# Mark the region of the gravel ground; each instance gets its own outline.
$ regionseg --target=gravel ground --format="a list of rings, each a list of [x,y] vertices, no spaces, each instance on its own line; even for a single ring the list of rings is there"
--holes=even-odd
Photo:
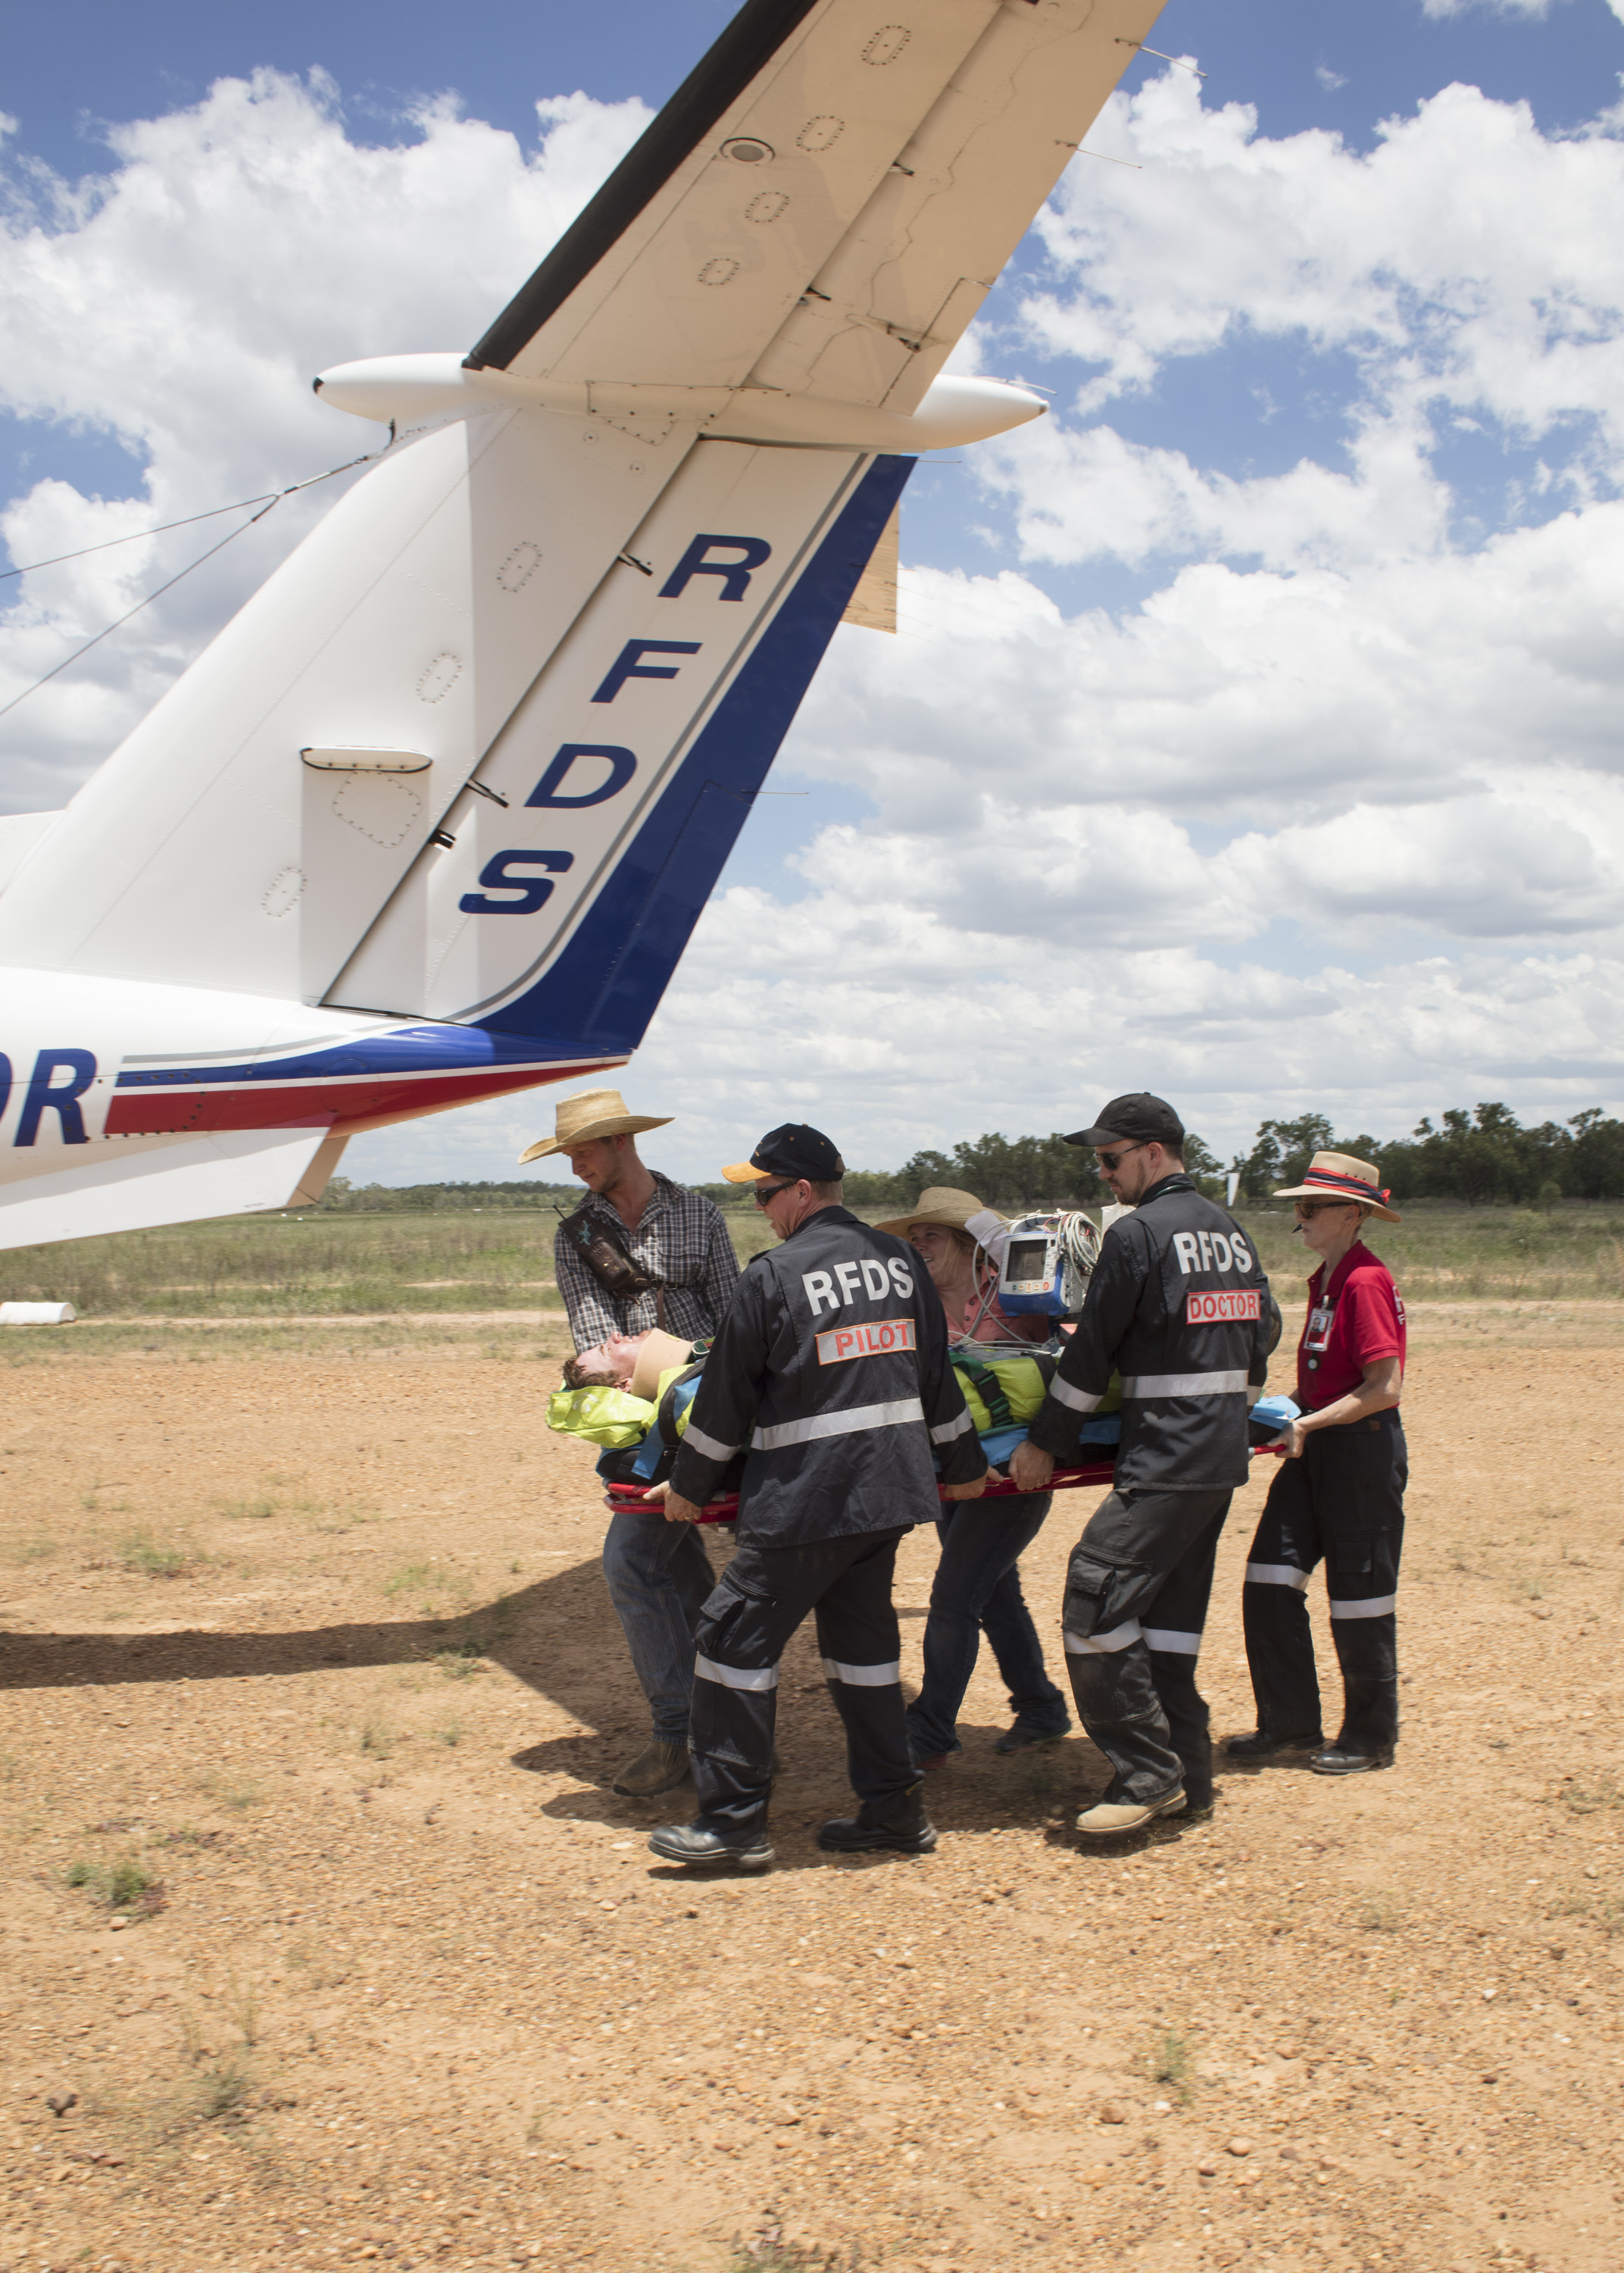
[[[680,1808],[616,1800],[609,1780],[644,1730],[595,1558],[602,1521],[586,1455],[539,1426],[550,1346],[521,1332],[490,1346],[427,1331],[340,1352],[330,1332],[240,1348],[222,1333],[34,1339],[6,1371],[0,1427],[4,1654],[0,1805],[7,1874],[0,2266],[171,2272],[350,2263],[710,2273],[749,2264],[935,2273],[1120,2268],[1613,2273],[1620,2258],[1619,1595],[1624,1557],[1615,1453],[1624,1308],[1419,1313],[1406,1409],[1416,1480],[1401,1610],[1406,1729],[1396,1772],[1335,1784],[1293,1765],[1225,1774],[1215,1821],[1080,1854],[1071,1822],[1105,1771],[1085,1739],[1007,1763],[990,1751],[1007,1713],[990,1664],[977,1670],[956,1762],[931,1780],[936,1856],[844,1864],[818,1856],[814,1828],[846,1799],[837,1725],[804,1637],[785,1664],[775,1872],[761,1881],[692,1884],[647,1854],[647,1830]],[[1239,1638],[1239,1580],[1261,1483],[1242,1497],[1224,1544],[1202,1673],[1221,1732],[1253,1725]],[[1041,1629],[1053,1631],[1065,1553],[1085,1511],[1066,1497],[1024,1564]],[[902,1557],[904,1651],[916,1662],[935,1547],[926,1533]]]

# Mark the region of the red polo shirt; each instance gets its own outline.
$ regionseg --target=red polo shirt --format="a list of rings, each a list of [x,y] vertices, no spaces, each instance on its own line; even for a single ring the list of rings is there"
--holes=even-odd
[[[1403,1302],[1385,1264],[1358,1241],[1335,1268],[1326,1287],[1323,1264],[1309,1280],[1309,1308],[1298,1352],[1298,1403],[1306,1410],[1319,1410],[1358,1388],[1369,1364],[1396,1355],[1403,1368],[1406,1347],[1406,1325]]]

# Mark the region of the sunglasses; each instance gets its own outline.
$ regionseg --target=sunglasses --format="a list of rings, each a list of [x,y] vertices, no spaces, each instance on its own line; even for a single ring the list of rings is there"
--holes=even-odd
[[[1358,1205],[1358,1202],[1350,1200],[1301,1202],[1295,1203],[1295,1212],[1299,1219],[1309,1220],[1321,1213],[1351,1205]]]
[[[768,1187],[759,1183],[754,1187],[753,1197],[758,1208],[766,1208],[771,1201],[782,1192],[793,1188],[793,1180]]]
[[[1150,1140],[1141,1140],[1113,1151],[1100,1151],[1096,1157],[1101,1168],[1114,1173],[1123,1158],[1133,1151],[1144,1148]]]

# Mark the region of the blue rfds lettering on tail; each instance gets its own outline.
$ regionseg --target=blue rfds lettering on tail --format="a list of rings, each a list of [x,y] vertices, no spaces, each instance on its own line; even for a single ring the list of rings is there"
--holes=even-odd
[[[677,676],[678,665],[646,664],[640,658],[649,654],[689,655],[699,653],[701,642],[638,639],[628,640],[591,699],[595,703],[612,702],[625,682],[632,679],[670,679]]]
[[[522,915],[534,914],[554,891],[553,875],[565,872],[573,866],[573,853],[566,851],[507,850],[494,855],[481,872],[478,881],[484,889],[464,894],[458,904],[461,912]],[[528,876],[513,872],[523,868],[539,868],[550,873],[539,876]],[[491,896],[499,889],[514,895],[511,897]]]
[[[559,749],[526,802],[528,806],[580,809],[604,802],[617,793],[632,778],[638,762],[632,751],[617,746],[565,745]],[[602,781],[583,791],[564,792],[564,784],[579,760],[602,759],[609,764],[609,773]]]
[[[623,1056],[639,1044],[808,685],[916,462],[910,458],[882,455],[864,469],[775,615],[700,730],[603,885],[588,898],[565,947],[521,992],[478,1022],[492,1032],[535,1037],[549,1052]]]
[[[765,540],[755,537],[715,534],[696,535],[665,584],[660,589],[660,598],[678,597],[694,575],[707,575],[722,579],[721,600],[737,602],[743,601],[752,573],[771,557],[772,546]],[[708,554],[722,548],[742,556],[733,560],[710,560]]]
[[[79,1099],[95,1079],[97,1061],[92,1052],[73,1048],[41,1049],[38,1054],[22,1107],[14,1144],[24,1148],[35,1144],[42,1114],[48,1109],[56,1112],[64,1144],[83,1144],[88,1141]],[[70,1078],[64,1083],[56,1083],[54,1076],[65,1069]]]

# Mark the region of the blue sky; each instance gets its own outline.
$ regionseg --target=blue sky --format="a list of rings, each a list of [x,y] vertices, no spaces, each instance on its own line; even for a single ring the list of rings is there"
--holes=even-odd
[[[918,470],[904,509],[904,618],[897,641],[842,632],[628,1084],[680,1106],[671,1163],[695,1172],[736,1126],[790,1102],[877,1164],[959,1135],[1069,1125],[1094,1090],[1163,1087],[1216,1144],[1242,1144],[1262,1114],[1323,1107],[1345,1125],[1395,1131],[1444,1105],[1504,1095],[1533,1118],[1623,1099],[1618,623],[1624,397],[1624,22],[1607,0],[1448,5],[1445,0],[1171,0],[1151,39],[1207,76],[1136,61],[1089,145],[1130,163],[1081,157],[989,303],[965,359],[1053,390],[1042,428]],[[9,37],[4,86],[8,274],[21,347],[0,380],[0,526],[22,560],[319,471],[367,438],[311,404],[294,374],[374,349],[466,345],[729,15],[721,0],[444,10],[350,5],[34,11]],[[0,810],[58,803],[311,519],[321,492],[288,506],[0,726]],[[0,589],[0,701],[213,538],[210,529]],[[362,1141],[351,1167],[382,1177],[499,1173],[537,1108],[505,1106]],[[143,220],[209,167],[220,214],[171,239]],[[813,982],[830,942],[862,939],[862,979]],[[1007,1035],[1035,1003],[1054,1046],[1011,1054]],[[236,104],[217,82],[281,73]],[[302,169],[327,201],[287,189]]]

